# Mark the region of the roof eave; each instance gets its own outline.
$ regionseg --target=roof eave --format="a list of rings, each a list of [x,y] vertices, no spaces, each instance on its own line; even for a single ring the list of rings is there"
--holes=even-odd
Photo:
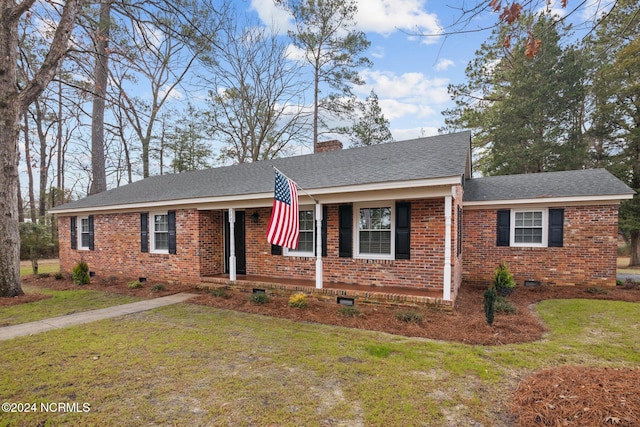
[[[464,208],[473,208],[496,207],[520,205],[567,205],[574,204],[578,205],[583,204],[616,204],[623,200],[632,199],[635,194],[623,194],[601,195],[579,196],[547,197],[515,199],[503,199],[475,201],[463,201]]]
[[[250,208],[271,206],[273,199],[273,192],[257,193],[185,199],[177,199],[147,202],[132,203],[59,209],[54,208],[48,211],[56,215],[117,212],[185,208],[214,208],[218,209],[227,207],[240,208]],[[335,187],[327,187],[304,190],[310,195],[319,200],[320,203],[330,203],[343,197],[356,193],[377,193],[397,190],[419,190],[424,188],[449,186],[462,184],[462,175],[412,180],[361,184]],[[304,193],[299,193],[300,200],[305,197]],[[406,191],[402,195],[408,195]]]

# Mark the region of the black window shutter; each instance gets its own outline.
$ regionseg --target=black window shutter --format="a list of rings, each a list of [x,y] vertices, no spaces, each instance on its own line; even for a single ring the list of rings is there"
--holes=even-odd
[[[548,247],[563,247],[563,237],[564,215],[564,209],[549,209],[549,224]]]
[[[93,214],[88,216],[89,234],[89,250],[94,250],[94,218]]]
[[[510,210],[497,210],[497,246],[510,246]]]
[[[352,257],[352,240],[353,229],[352,225],[353,221],[352,212],[352,205],[339,205],[339,257]]]
[[[78,244],[77,237],[77,217],[73,216],[75,217],[70,217],[70,222],[71,242],[71,249],[77,249],[77,242]]]
[[[273,244],[271,246],[271,255],[282,255],[282,246],[281,246]]]
[[[396,236],[395,247],[395,259],[410,259],[410,202],[396,202],[396,225],[395,232]]]
[[[140,236],[141,252],[149,252],[148,228],[148,222],[149,214],[145,212],[140,214]]]
[[[170,254],[177,254],[176,239],[176,215],[175,211],[168,211],[168,250]]]

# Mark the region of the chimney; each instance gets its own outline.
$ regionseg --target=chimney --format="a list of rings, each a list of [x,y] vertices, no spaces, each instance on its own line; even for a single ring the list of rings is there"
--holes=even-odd
[[[324,152],[342,150],[343,148],[343,144],[338,140],[328,140],[330,141],[326,141],[318,142],[316,148],[315,152],[317,153]]]

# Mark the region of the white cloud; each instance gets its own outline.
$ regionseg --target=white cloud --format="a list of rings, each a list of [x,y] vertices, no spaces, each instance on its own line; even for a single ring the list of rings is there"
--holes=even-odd
[[[454,61],[447,59],[444,58],[439,60],[435,67],[437,71],[443,71],[455,65]]]
[[[363,31],[388,35],[397,31],[403,30],[413,34],[439,34],[443,31],[436,14],[427,12],[425,8],[425,0],[358,0],[358,12],[356,17],[357,29]],[[280,8],[274,5],[273,0],[251,0],[251,9],[255,11],[263,23],[268,26],[273,26],[284,32],[293,28],[292,18]],[[423,43],[433,43],[438,39],[430,37],[420,38]]]
[[[435,111],[429,105],[409,102],[403,102],[402,100],[390,99],[379,99],[379,105],[386,119],[390,120],[394,120],[408,115],[417,118],[426,118],[435,114]]]
[[[273,28],[280,33],[284,34],[289,30],[295,29],[294,27],[291,15],[283,9],[276,6],[273,0],[251,0],[251,9],[257,13],[261,21],[268,27]]]
[[[165,85],[164,87],[159,90],[159,97],[164,97],[167,93],[168,90],[169,92],[168,98],[171,99],[176,100],[180,100],[184,97],[182,93],[174,87],[173,89],[170,89],[170,85]]]
[[[427,102],[430,104],[444,104],[450,100],[447,91],[447,87],[449,80],[445,78],[439,78],[431,79],[422,73],[418,72],[410,72],[399,75],[393,72],[383,71],[363,70],[361,75],[367,84],[366,85],[354,88],[360,93],[368,94],[373,88],[380,98],[399,99],[411,100],[415,102]]]
[[[400,129],[396,129],[392,130],[393,137],[397,141],[419,138],[424,137],[433,136],[438,134],[438,127],[426,126],[425,127],[415,128]]]
[[[409,32],[421,34],[438,34],[442,32],[442,28],[435,13],[428,13],[425,9],[425,0],[359,0],[357,19],[359,29],[366,32],[374,32],[387,35],[399,30],[405,30]]]
[[[380,58],[384,58],[385,54],[385,48],[382,46],[374,46],[371,50],[370,48],[371,53],[370,55],[375,58],[380,59]]]

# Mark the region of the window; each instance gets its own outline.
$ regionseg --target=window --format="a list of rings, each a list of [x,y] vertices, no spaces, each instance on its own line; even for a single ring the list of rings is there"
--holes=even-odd
[[[90,246],[90,232],[89,217],[79,217],[79,249],[89,250]]]
[[[392,206],[377,205],[379,206],[358,206],[355,212],[356,231],[357,235],[355,240],[356,246],[356,257],[362,258],[381,259],[393,259],[394,251],[394,247],[393,210]]]
[[[151,215],[153,219],[153,223],[151,241],[151,252],[165,253],[169,253],[169,232],[168,213],[156,213]]]
[[[314,209],[310,208],[301,208],[299,212],[299,241],[297,250],[287,249],[285,252],[286,255],[295,256],[315,256],[315,230]]]
[[[511,235],[511,246],[547,246],[548,210],[544,209],[540,210],[511,210],[511,222],[512,226]]]

